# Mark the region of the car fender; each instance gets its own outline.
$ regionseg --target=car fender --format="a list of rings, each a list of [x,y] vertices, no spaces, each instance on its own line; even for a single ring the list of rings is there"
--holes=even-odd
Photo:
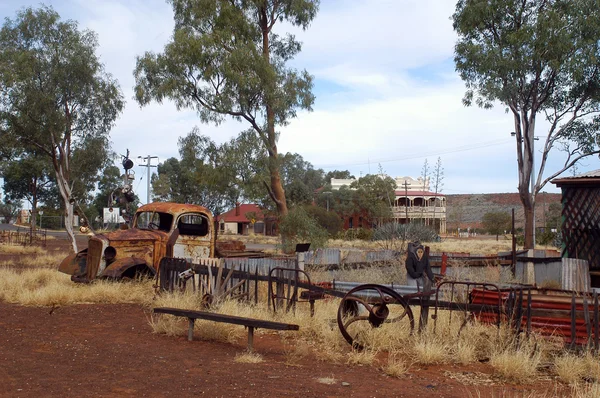
[[[79,252],[71,254],[64,259],[59,266],[58,270],[66,274],[71,275],[86,275],[87,259],[87,248]]]
[[[106,267],[101,273],[100,277],[109,278],[121,278],[126,271],[130,269],[135,267],[144,266],[151,275],[155,275],[155,270],[147,264],[145,260],[141,258],[135,257],[129,257],[125,258],[118,259]]]

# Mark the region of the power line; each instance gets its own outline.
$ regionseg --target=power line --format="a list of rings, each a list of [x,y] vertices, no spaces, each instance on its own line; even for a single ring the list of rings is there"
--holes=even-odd
[[[453,153],[468,151],[503,144],[511,143],[513,141],[509,139],[500,139],[496,140],[474,144],[465,145],[448,149],[449,150],[427,152],[415,155],[406,156],[397,158],[386,158],[377,160],[373,160],[373,162],[380,163],[384,163],[397,161],[417,159],[429,156],[436,156]],[[370,164],[371,160],[367,162],[360,162],[344,164],[338,164],[316,165],[318,167],[325,169],[354,166],[358,166]]]

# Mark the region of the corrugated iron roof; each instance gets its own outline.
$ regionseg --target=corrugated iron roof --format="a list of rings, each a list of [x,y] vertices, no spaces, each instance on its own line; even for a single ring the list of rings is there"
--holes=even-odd
[[[563,183],[567,183],[565,184],[572,183],[582,182],[585,180],[596,180],[600,179],[600,169],[595,170],[580,174],[573,176],[555,178],[551,182],[557,185]]]

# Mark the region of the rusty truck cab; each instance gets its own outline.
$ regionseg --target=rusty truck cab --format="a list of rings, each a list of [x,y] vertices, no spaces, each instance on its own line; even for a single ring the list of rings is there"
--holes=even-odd
[[[59,271],[72,275],[72,280],[79,282],[88,282],[93,279],[105,277],[114,278],[131,277],[139,273],[156,274],[161,259],[165,256],[184,258],[192,262],[205,258],[214,257],[215,249],[215,238],[212,214],[205,208],[198,205],[171,203],[150,203],[139,208],[134,217],[132,228],[92,236],[89,240],[87,249],[71,255],[64,260],[59,267]]]

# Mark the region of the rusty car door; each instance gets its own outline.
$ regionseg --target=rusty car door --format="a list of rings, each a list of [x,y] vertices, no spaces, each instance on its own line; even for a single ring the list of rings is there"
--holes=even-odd
[[[210,258],[211,249],[212,227],[207,216],[200,213],[190,213],[181,215],[178,220],[176,226],[178,235],[173,246],[173,257],[184,258],[191,262],[198,262],[198,258]]]

